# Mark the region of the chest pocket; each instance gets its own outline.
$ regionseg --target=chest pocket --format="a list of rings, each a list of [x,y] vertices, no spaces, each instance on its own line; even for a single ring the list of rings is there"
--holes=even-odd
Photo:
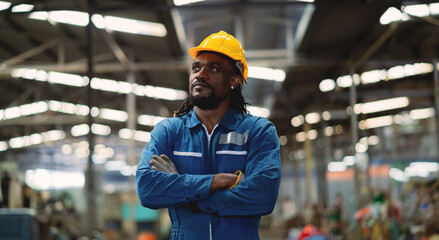
[[[215,152],[218,165],[217,164],[217,168],[219,172],[233,173],[237,170],[245,171],[245,163],[247,155],[246,146],[248,140],[249,132],[250,131],[246,131],[242,133],[232,132],[221,134],[218,142],[222,149]]]
[[[247,151],[224,150],[223,150],[219,150],[221,151],[216,151],[216,157],[218,162],[218,166],[217,167],[219,172],[232,173],[236,171],[237,170],[241,170],[245,172],[245,162],[247,155]]]
[[[201,174],[202,164],[202,153],[200,145],[185,145],[187,146],[182,145],[181,147],[174,148],[173,154],[173,158],[172,160],[176,166],[179,173],[182,174]]]

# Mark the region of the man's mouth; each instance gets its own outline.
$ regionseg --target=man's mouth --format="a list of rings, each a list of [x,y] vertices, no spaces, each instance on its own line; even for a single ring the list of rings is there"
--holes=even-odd
[[[199,88],[197,87],[207,88],[211,89],[212,88],[209,84],[198,82],[196,84],[195,82],[192,86],[192,88]]]

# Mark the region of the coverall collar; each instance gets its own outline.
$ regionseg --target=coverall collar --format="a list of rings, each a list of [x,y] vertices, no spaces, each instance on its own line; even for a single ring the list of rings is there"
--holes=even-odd
[[[237,127],[240,121],[243,117],[241,113],[237,110],[233,108],[229,108],[229,109],[226,114],[221,120],[218,125],[221,125],[230,130],[235,130]],[[187,115],[188,119],[187,117],[186,125],[188,128],[192,128],[200,124],[201,124],[201,122],[198,118],[196,114],[194,109],[192,109]]]

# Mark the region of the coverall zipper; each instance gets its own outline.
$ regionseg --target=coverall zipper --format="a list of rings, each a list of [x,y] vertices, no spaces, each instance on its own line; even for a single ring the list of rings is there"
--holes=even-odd
[[[207,160],[213,160],[211,152],[211,137],[212,137],[214,133],[216,128],[217,128],[218,124],[216,124],[212,130],[212,132],[213,133],[209,134],[207,129],[205,125],[203,123],[202,125],[205,130],[208,142],[208,153],[209,159]],[[212,228],[211,221],[209,218],[209,234],[210,240],[213,240],[212,232]],[[212,164],[211,167],[213,166]]]

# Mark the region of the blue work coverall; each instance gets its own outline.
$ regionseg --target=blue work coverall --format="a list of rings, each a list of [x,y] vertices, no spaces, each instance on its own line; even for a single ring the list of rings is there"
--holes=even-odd
[[[151,134],[151,139],[144,150],[136,172],[137,190],[140,202],[143,206],[154,209],[161,208],[168,208],[172,227],[171,239],[203,240],[210,239],[218,240],[251,239],[259,239],[258,230],[261,216],[271,213],[276,203],[281,175],[279,141],[274,125],[266,119],[248,114],[243,115],[231,107],[209,136],[205,127],[201,123],[193,109],[187,115],[166,119],[157,124]],[[232,189],[224,189],[208,193],[214,173],[233,173],[237,170],[244,172],[246,179]],[[179,174],[171,174],[151,169],[149,162],[153,155],[166,154],[175,164]]]

